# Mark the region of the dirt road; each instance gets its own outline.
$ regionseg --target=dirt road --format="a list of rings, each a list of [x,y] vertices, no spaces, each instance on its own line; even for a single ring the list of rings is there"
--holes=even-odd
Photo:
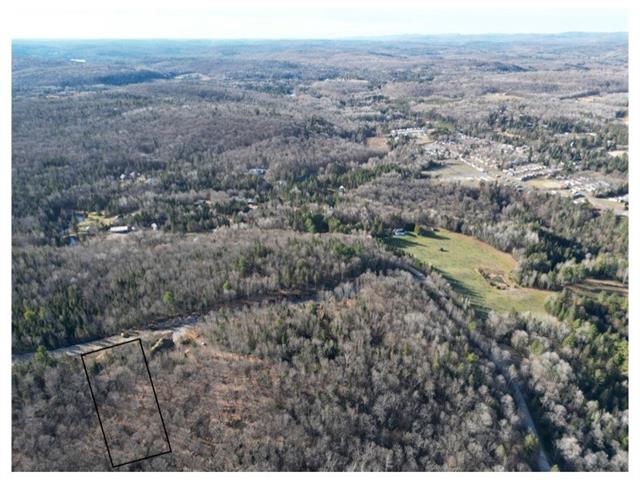
[[[114,335],[91,341],[76,344],[48,351],[49,355],[55,358],[66,356],[75,356],[90,352],[102,348],[124,342],[131,339],[138,338],[145,340],[149,340],[159,336],[176,335],[181,335],[184,331],[189,329],[195,324],[200,321],[201,317],[197,315],[193,315],[185,317],[171,320],[147,329],[135,329],[127,330],[126,335]],[[27,361],[33,357],[34,352],[30,352],[20,354],[12,355],[12,363]]]

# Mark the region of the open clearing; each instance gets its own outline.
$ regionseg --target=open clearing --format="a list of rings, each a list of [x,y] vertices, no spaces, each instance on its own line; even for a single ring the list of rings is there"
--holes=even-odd
[[[592,196],[587,196],[588,200],[593,206],[599,210],[613,210],[613,212],[619,215],[623,215],[628,216],[628,211],[629,210],[625,209],[625,204],[617,201],[604,198],[599,198]]]
[[[367,146],[373,148],[381,150],[387,152],[390,150],[387,138],[383,136],[377,137],[370,137],[366,139]]]
[[[483,177],[487,177],[488,175],[479,171],[468,164],[462,162],[458,159],[450,159],[445,162],[443,167],[430,171],[432,178],[436,178],[443,181],[467,183],[469,184],[476,185]]]
[[[512,310],[519,312],[531,312],[538,315],[547,315],[544,308],[545,300],[554,293],[537,289],[519,287],[512,281],[511,274],[517,263],[513,257],[496,249],[489,245],[472,237],[443,229],[439,229],[423,237],[412,234],[391,239],[390,243],[404,250],[422,261],[431,265],[446,277],[456,290],[469,298],[475,308],[483,314],[491,310],[499,312],[508,312]]]
[[[561,181],[549,178],[534,178],[536,179],[525,180],[524,185],[540,190],[568,190],[563,181]]]
[[[101,212],[79,212],[83,218],[78,224],[78,228],[80,232],[85,232],[93,228],[96,229],[100,229],[111,226],[117,218],[115,217],[107,217]]]

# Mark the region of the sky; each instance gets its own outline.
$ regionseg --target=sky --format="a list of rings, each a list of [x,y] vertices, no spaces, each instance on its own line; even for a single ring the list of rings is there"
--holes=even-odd
[[[354,8],[341,8],[335,2],[324,2],[327,8],[286,6],[264,9],[259,2],[252,7],[245,5],[240,8],[214,8],[215,3],[192,0],[165,2],[158,0],[152,3],[114,0],[93,3],[62,0],[33,5],[33,0],[23,0],[12,10],[13,16],[8,26],[12,38],[203,38],[228,39],[323,38],[341,38],[398,35],[467,34],[498,33],[555,33],[571,31],[598,32],[628,31],[627,10],[620,8],[551,8],[549,2],[536,2],[545,8],[503,8],[481,9],[467,8],[431,9],[420,7],[421,3],[406,4],[401,0],[373,1]],[[448,0],[447,5],[465,6],[457,0]],[[242,5],[242,0],[223,4]]]

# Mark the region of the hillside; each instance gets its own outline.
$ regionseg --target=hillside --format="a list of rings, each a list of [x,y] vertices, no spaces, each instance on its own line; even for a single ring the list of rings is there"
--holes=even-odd
[[[125,471],[624,471],[629,469],[629,354],[628,53],[627,34],[580,34],[552,35],[421,36],[402,38],[301,41],[14,41],[12,45],[11,280],[12,404],[12,466],[15,471],[111,471],[112,467],[103,437],[114,439],[114,456],[161,454],[116,468]],[[165,454],[141,365],[133,353],[100,357],[85,373],[79,355],[138,338],[145,349],[172,450]],[[86,379],[91,375],[107,408],[102,429]]]

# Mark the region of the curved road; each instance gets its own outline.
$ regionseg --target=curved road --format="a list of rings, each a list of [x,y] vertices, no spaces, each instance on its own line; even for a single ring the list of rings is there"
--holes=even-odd
[[[197,315],[191,315],[160,324],[153,328],[143,329],[127,329],[127,336],[120,334],[59,348],[47,352],[51,357],[74,356],[84,354],[105,347],[110,346],[130,340],[134,338],[139,338],[143,340],[153,339],[159,335],[164,336],[171,334],[180,334],[191,326],[199,321],[201,317]],[[29,352],[12,355],[12,363],[28,361],[34,356],[35,352]]]
[[[152,326],[143,329],[135,328],[123,329],[129,335],[118,334],[71,345],[48,351],[48,354],[54,357],[78,355],[109,346],[124,342],[133,338],[139,338],[146,340],[162,335],[176,334],[201,320],[202,315],[195,313],[162,320]],[[252,299],[239,299],[223,302],[212,307],[212,311],[220,307],[231,308],[235,306],[259,304],[263,302],[274,302],[284,300],[296,303],[316,298],[317,291],[309,290],[284,290],[276,293],[260,295]],[[12,363],[30,360],[34,356],[35,352],[12,354]]]
[[[534,421],[517,380],[509,372],[509,366],[499,355],[500,353],[491,348],[491,342],[479,333],[469,331],[466,324],[455,320],[459,327],[463,329],[474,346],[493,362],[502,375],[507,379],[521,419],[523,419],[529,432],[537,439],[539,447],[537,462],[540,471],[550,471],[550,464]],[[147,340],[159,335],[180,334],[201,320],[201,315],[192,315],[184,317],[169,320],[152,328],[144,329],[129,330],[130,336]],[[107,337],[56,349],[48,352],[52,357],[69,356],[75,356],[128,340],[119,334]],[[422,272],[406,264],[405,270],[420,282],[424,282],[426,277]],[[34,352],[12,355],[12,363],[26,361],[33,357]],[[297,296],[297,301],[302,301],[314,295]]]
[[[519,415],[524,421],[529,432],[535,437],[538,442],[539,448],[537,459],[538,469],[544,472],[550,471],[551,467],[536,426],[525,399],[517,379],[512,377],[509,371],[509,365],[499,356],[501,352],[495,350],[491,348],[491,342],[481,334],[469,331],[468,326],[464,323],[453,319],[463,331],[467,332],[467,336],[473,344],[478,349],[495,364],[500,373],[507,379],[517,406]],[[424,282],[427,278],[422,272],[410,266],[405,266],[406,270],[416,279],[420,282]]]

